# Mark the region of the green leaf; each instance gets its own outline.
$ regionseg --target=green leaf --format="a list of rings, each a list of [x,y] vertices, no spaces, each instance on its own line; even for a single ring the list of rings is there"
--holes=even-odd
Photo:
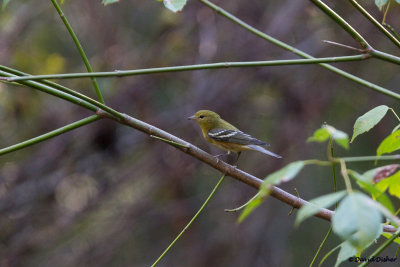
[[[371,129],[381,121],[382,119],[386,114],[389,109],[390,108],[384,105],[383,105],[376,107],[358,118],[355,123],[354,125],[353,134],[352,138],[350,142],[354,142],[352,141],[359,135],[369,131]]]
[[[378,10],[382,10],[382,7],[388,3],[388,0],[375,0],[375,5],[380,9]]]
[[[333,127],[329,125],[323,125],[322,127],[314,132],[313,136],[307,139],[307,142],[313,142],[311,141],[322,142],[327,141],[330,137],[338,144],[343,147],[343,148],[348,149],[349,145],[349,140],[348,136],[345,132],[338,130]]]
[[[113,4],[119,2],[119,0],[102,0],[102,4],[106,6],[106,5]]]
[[[187,1],[188,0],[163,0],[164,6],[170,10],[176,13],[177,12],[181,11],[185,5]]]
[[[282,182],[286,182],[294,178],[301,170],[304,166],[304,162],[302,161],[298,161],[290,163],[283,168],[267,176],[264,180],[264,184],[278,184]]]
[[[350,244],[360,252],[368,246],[382,231],[382,227],[381,222],[382,216],[380,212],[377,208],[375,202],[363,194],[359,193],[351,193],[341,201],[337,209],[332,218],[332,223],[333,231],[337,234],[344,240],[350,242]]]
[[[314,132],[313,136],[308,138],[307,141],[308,142],[313,142],[311,141],[320,142],[324,142],[329,139],[330,134],[329,134],[328,130],[324,127],[321,127]]]
[[[392,234],[386,233],[382,233],[382,236],[387,237],[385,238],[389,239],[394,235]],[[400,244],[400,239],[398,238],[397,238],[392,242],[398,243],[396,244]]]
[[[339,266],[341,263],[353,256],[357,254],[357,249],[356,249],[352,246],[350,242],[346,241],[340,245],[340,250],[338,254],[337,261],[336,259],[335,267]]]
[[[392,131],[392,133],[396,131],[400,128],[400,124],[396,126]],[[399,1],[400,1],[400,0],[399,0]]]
[[[258,195],[251,201],[249,203],[243,211],[239,217],[238,222],[241,222],[250,215],[252,211],[258,207],[271,192],[271,185],[277,184],[288,181],[294,178],[300,171],[304,166],[304,161],[297,161],[291,163],[287,165],[283,168],[269,175],[265,178],[263,183],[260,188]]]
[[[360,181],[358,183],[363,189],[371,194],[372,198],[379,202],[380,203],[386,208],[393,213],[394,213],[395,209],[389,197],[383,192],[374,186],[364,182]]]
[[[388,189],[389,194],[390,194],[397,197],[398,198],[400,198],[400,172],[398,172],[393,175],[387,178],[380,181],[376,184],[376,186],[380,191],[384,192]]]
[[[4,10],[5,9],[7,5],[11,0],[3,0],[2,5],[2,10]]]
[[[240,215],[238,219],[238,223],[240,223],[251,214],[252,211],[258,207],[269,194],[271,190],[266,190],[262,195],[260,194],[255,198],[248,204]]]
[[[345,132],[338,130],[331,126],[327,125],[327,128],[335,142],[344,148],[347,149],[349,148],[349,139],[348,135]]]
[[[371,177],[373,178],[368,178],[354,171],[350,170],[348,170],[349,175],[354,178],[359,186],[367,192],[371,194],[372,198],[380,203],[390,211],[393,213],[395,209],[391,201],[388,196],[374,185],[370,182],[372,181],[374,176]],[[384,167],[385,168],[386,166],[382,167],[371,170],[376,173],[380,173]],[[379,171],[376,170],[378,169],[382,169]],[[370,172],[371,174],[371,171],[366,172]],[[390,166],[392,165],[387,165]]]
[[[399,149],[400,147],[400,130],[397,130],[383,140],[379,146],[377,150],[377,156],[379,156],[386,153],[390,153]]]
[[[310,200],[309,203],[299,209],[296,219],[295,224],[295,226],[297,226],[303,221],[309,217],[312,216],[317,213],[320,209],[329,207],[330,206],[337,202],[342,198],[345,196],[346,192],[345,190],[329,194]]]

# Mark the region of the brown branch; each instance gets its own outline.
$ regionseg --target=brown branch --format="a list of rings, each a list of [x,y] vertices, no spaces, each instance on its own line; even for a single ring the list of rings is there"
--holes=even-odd
[[[147,123],[124,114],[124,119],[116,118],[101,110],[97,110],[96,114],[103,117],[109,118],[150,135],[155,136],[172,142],[165,142],[172,146],[194,157],[203,162],[227,175],[251,186],[256,189],[259,189],[263,181],[256,177],[218,159],[212,155],[189,143],[167,132]],[[273,185],[272,189],[271,196],[295,208],[299,208],[308,203],[307,201],[291,194]],[[314,216],[330,221],[334,212],[328,209],[322,209]],[[384,225],[384,232],[395,232],[396,228],[389,225]]]

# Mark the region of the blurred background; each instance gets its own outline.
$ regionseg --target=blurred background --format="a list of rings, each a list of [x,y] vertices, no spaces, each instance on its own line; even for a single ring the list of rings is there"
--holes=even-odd
[[[152,139],[140,132],[108,120],[102,120],[28,148],[0,157],[0,266],[150,266],[197,211],[221,175],[218,171],[160,141]],[[271,150],[283,156],[281,160],[251,152],[244,152],[239,161],[239,168],[261,178],[295,160],[326,157],[326,144],[306,143],[306,139],[325,122],[350,134],[356,118],[375,106],[385,104],[400,112],[398,102],[315,65],[207,70],[116,78],[98,79],[107,104],[120,111],[152,124],[192,143],[213,154],[222,152],[206,144],[195,124],[185,119],[199,109],[210,109],[220,113],[222,117],[256,137],[271,143]],[[229,61],[289,59],[298,57],[255,36],[224,18],[197,1],[191,0],[181,13],[174,14],[157,1],[125,1],[105,7],[99,1],[67,0],[62,7],[85,49],[95,72]],[[298,228],[293,227],[295,213],[288,217],[291,207],[272,198],[268,199],[241,224],[237,224],[238,213],[226,213],[223,209],[239,207],[255,194],[257,190],[227,177],[204,212],[161,261],[160,266],[304,266],[310,263],[329,226],[328,222],[315,218],[309,219]],[[12,1],[0,15],[0,64],[33,74],[44,74],[86,71],[78,52],[50,1]],[[316,57],[351,55],[353,51],[326,44],[320,40],[329,40],[355,46],[353,39],[307,0],[265,1],[216,1],[217,4],[256,28]],[[29,88],[0,83],[0,149],[47,132],[90,115],[88,111],[56,98]],[[302,198],[310,199],[333,191],[331,168],[309,166],[297,178],[281,187],[294,195],[297,190]],[[397,67],[377,60],[334,64],[338,67],[396,92],[400,81]],[[398,55],[395,47],[348,3],[343,1],[325,1],[346,19],[376,48]],[[379,142],[397,125],[394,116],[390,113],[373,131],[358,138],[347,151],[335,146],[336,156],[374,155]],[[89,78],[56,81],[96,99]],[[389,10],[387,22],[399,31],[400,17],[396,8]],[[361,2],[379,21],[383,17],[372,1]],[[333,234],[320,254],[324,254],[341,242]],[[364,164],[349,164],[349,168],[362,172],[375,167],[372,163]],[[382,256],[393,256],[397,247],[393,245]],[[334,264],[336,255],[326,260],[326,267]],[[339,187],[343,187],[342,179],[338,176]]]

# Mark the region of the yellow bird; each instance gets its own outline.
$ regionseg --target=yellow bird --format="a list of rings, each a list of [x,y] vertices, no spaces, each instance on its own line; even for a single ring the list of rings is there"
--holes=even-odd
[[[259,140],[241,131],[237,128],[221,118],[217,113],[207,110],[199,110],[192,116],[187,119],[193,120],[200,126],[204,138],[213,145],[221,149],[228,151],[228,153],[233,152],[240,154],[241,151],[250,150],[256,151],[278,158],[282,157],[266,149],[261,146],[269,146],[269,144]]]

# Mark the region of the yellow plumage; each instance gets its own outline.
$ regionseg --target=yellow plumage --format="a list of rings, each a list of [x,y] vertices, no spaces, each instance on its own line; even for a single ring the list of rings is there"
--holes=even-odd
[[[213,145],[221,149],[228,151],[228,153],[233,152],[240,152],[246,150],[254,150],[278,158],[282,157],[266,149],[261,146],[267,146],[268,144],[253,137],[248,134],[244,133],[234,126],[221,118],[217,113],[207,110],[200,110],[190,117],[188,119],[194,120],[200,127],[204,138]]]

